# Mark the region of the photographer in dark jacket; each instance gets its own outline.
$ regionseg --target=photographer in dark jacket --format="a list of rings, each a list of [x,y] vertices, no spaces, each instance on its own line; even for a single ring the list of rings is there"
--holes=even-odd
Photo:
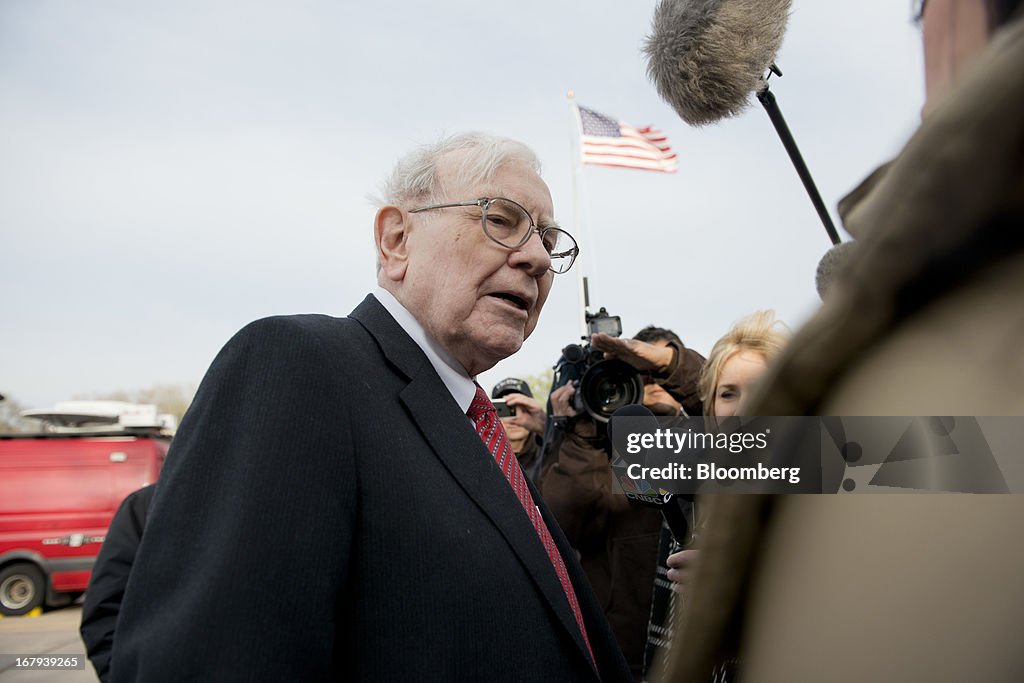
[[[513,410],[513,415],[500,417],[510,441],[510,444],[523,471],[530,480],[536,483],[542,468],[549,463],[541,460],[540,453],[547,416],[541,403],[535,399],[529,385],[523,380],[510,376],[496,383],[492,389],[491,398],[504,400],[506,405]]]
[[[569,419],[559,420],[548,452],[554,454],[552,464],[545,467],[541,479],[542,494],[580,558],[580,562],[597,595],[637,681],[642,677],[645,645],[662,519],[658,509],[632,505],[613,481],[605,425],[571,408],[576,389],[570,382],[551,393],[551,414]],[[646,327],[632,339],[622,339],[599,333],[592,336],[591,344],[608,358],[619,358],[644,375],[644,405],[659,415],[679,415],[683,409],[696,415],[702,413],[696,387],[705,358],[685,346],[674,332],[662,328]]]

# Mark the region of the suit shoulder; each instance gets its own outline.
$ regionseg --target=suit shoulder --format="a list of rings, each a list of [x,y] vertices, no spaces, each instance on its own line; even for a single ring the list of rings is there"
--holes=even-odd
[[[365,332],[359,324],[349,318],[340,318],[322,314],[297,314],[272,316],[256,320],[247,324],[232,337],[228,345],[260,346],[266,343],[277,344],[286,343],[291,347],[310,343],[331,344],[339,342],[350,343],[361,337],[365,337]]]
[[[239,334],[246,333],[281,330],[306,331],[313,333],[331,332],[336,333],[356,327],[350,319],[335,317],[324,314],[295,314],[291,315],[277,315],[258,319],[249,323],[240,330]]]

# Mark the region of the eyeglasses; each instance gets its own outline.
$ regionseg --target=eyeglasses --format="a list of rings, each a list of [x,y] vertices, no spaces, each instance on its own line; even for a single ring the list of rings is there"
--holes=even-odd
[[[504,198],[478,198],[480,199],[434,205],[410,210],[410,214],[437,209],[476,206],[481,210],[480,220],[484,232],[491,240],[508,249],[517,250],[523,247],[534,233],[538,233],[551,262],[549,269],[558,274],[567,272],[571,267],[579,252],[577,242],[568,232],[556,227],[538,228],[529,213],[523,206],[512,200]]]

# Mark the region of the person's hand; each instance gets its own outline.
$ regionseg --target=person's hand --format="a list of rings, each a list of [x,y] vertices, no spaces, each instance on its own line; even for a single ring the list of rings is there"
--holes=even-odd
[[[565,416],[572,417],[578,414],[571,404],[576,388],[571,382],[553,391],[550,395],[553,416]]]
[[[516,408],[516,414],[505,419],[506,423],[522,427],[533,433],[540,434],[544,433],[546,421],[546,414],[541,404],[535,399],[519,393],[509,393],[504,396],[506,405]]]
[[[640,372],[666,372],[672,363],[674,352],[671,347],[654,344],[637,340],[614,337],[604,333],[594,333],[591,338],[591,343],[594,348],[604,352],[604,359],[619,359],[625,362]]]
[[[678,593],[683,592],[688,585],[692,583],[700,552],[694,549],[688,549],[669,555],[667,559],[668,570],[667,577],[673,583],[672,590]]]

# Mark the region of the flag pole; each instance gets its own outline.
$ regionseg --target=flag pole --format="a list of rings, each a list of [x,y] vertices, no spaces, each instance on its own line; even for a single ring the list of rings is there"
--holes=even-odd
[[[579,136],[581,131],[580,114],[575,101],[574,92],[570,89],[567,94],[570,119],[570,142],[569,146],[571,171],[571,183],[573,199],[573,215],[574,233],[582,238],[581,200],[578,185],[578,176],[580,169],[580,155],[579,150],[581,143]],[[578,290],[580,334],[582,339],[587,339],[587,332],[586,315],[588,311],[589,304],[586,279],[584,275],[582,256],[583,247],[577,259],[576,267]],[[572,143],[574,132],[576,141],[575,150]]]

